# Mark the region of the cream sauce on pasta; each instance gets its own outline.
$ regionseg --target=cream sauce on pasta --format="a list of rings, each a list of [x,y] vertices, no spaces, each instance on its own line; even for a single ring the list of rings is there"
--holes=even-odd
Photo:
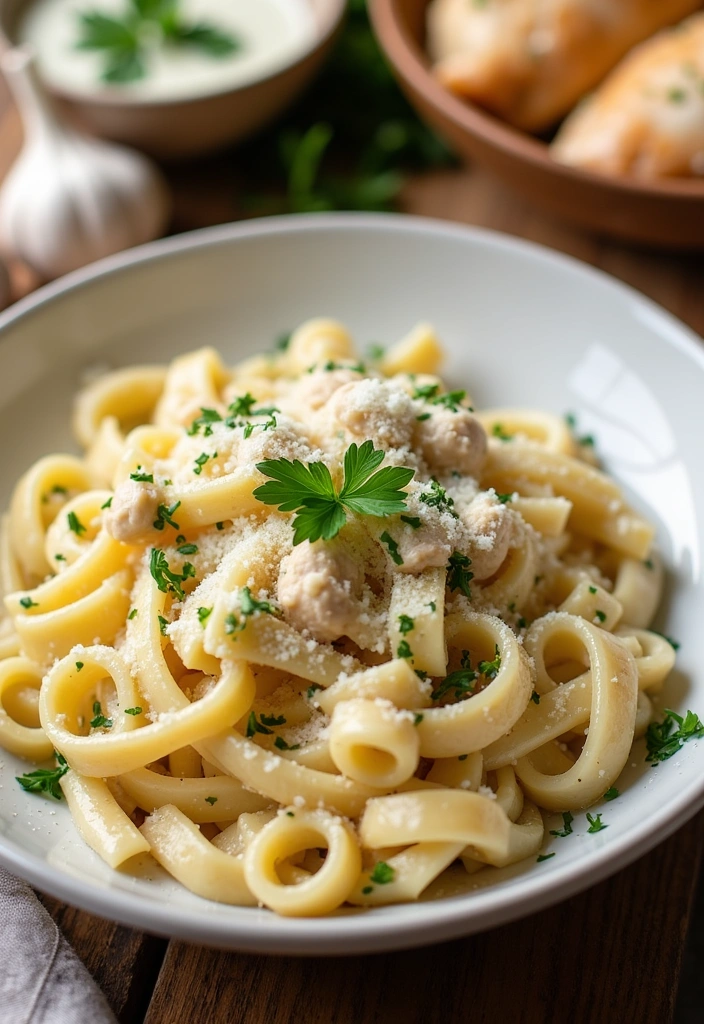
[[[620,490],[560,418],[530,409],[475,410],[468,393],[447,389],[437,374],[443,353],[431,327],[422,324],[383,355],[364,365],[345,327],[319,319],[298,327],[285,349],[227,368],[212,348],[177,357],[169,367],[135,367],[99,377],[79,395],[73,424],[84,456],[47,455],[18,482],[3,528],[0,562],[7,612],[0,637],[0,745],[35,762],[59,751],[67,769],[59,780],[81,836],[113,868],[148,852],[181,883],[205,898],[305,916],[416,899],[488,867],[503,868],[539,854],[546,840],[544,813],[586,810],[614,784],[651,716],[649,694],[660,688],[675,660],[671,645],[647,628],[658,603],[662,572],[652,548],[654,529],[626,504]],[[306,506],[296,488],[315,477],[323,488]],[[324,528],[316,518],[332,493],[338,519]]]

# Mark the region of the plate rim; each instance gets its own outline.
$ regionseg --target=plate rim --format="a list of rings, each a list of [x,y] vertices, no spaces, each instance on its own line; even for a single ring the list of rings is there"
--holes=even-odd
[[[236,907],[253,915],[251,921],[207,916],[208,900],[199,908],[174,910],[169,903],[146,902],[140,894],[87,883],[25,850],[8,836],[0,835],[0,864],[50,895],[105,918],[152,933],[243,951],[293,955],[338,955],[410,948],[477,932],[506,923],[548,907],[597,883],[638,859],[688,821],[704,804],[704,776],[693,775],[688,785],[623,835],[604,841],[585,863],[555,865],[541,877],[532,877],[528,892],[516,894],[513,884],[502,890],[489,888],[465,897],[409,905],[419,914],[408,911],[397,918],[368,913],[307,919],[273,917],[263,922],[260,912]],[[257,237],[344,230],[422,234],[466,241],[536,259],[577,276],[591,278],[596,285],[633,302],[657,317],[663,328],[663,342],[681,350],[704,371],[704,350],[696,332],[649,297],[604,271],[546,246],[490,229],[401,214],[324,213],[280,216],[215,226],[152,242],[91,264],[41,288],[0,314],[0,348],[10,342],[10,328],[65,294],[75,293],[109,276],[173,256]]]

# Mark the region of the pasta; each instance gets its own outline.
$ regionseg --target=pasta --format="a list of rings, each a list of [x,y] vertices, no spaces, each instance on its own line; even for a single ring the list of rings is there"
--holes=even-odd
[[[20,777],[23,786],[65,796],[81,837],[114,869],[148,853],[179,882],[204,898],[302,917],[416,899],[453,863],[469,874],[537,856],[546,838],[543,813],[591,807],[614,784],[651,716],[650,694],[659,691],[675,660],[671,646],[648,628],[659,598],[663,570],[651,549],[654,534],[561,419],[519,408],[474,412],[465,391],[447,390],[437,372],[443,353],[430,325],[421,325],[382,356],[363,366],[344,326],[318,319],[299,326],[282,350],[226,368],[211,348],[177,358],[169,367],[120,370],[95,380],[78,397],[74,423],[84,456],[47,455],[20,479],[3,525],[0,558],[6,613],[0,632],[0,746],[37,764],[57,756],[57,765]]]

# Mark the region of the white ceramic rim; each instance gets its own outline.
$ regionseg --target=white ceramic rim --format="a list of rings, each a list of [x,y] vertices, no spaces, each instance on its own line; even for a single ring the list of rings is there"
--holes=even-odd
[[[191,95],[178,95],[172,99],[166,97],[157,99],[130,94],[116,94],[107,90],[95,95],[85,90],[76,89],[45,83],[51,93],[76,103],[102,105],[110,107],[151,108],[168,108],[173,106],[200,102],[244,91],[281,76],[308,59],[326,44],[341,25],[347,9],[346,0],[328,0],[328,7],[322,12],[317,29],[309,44],[293,54],[292,57],[261,73],[255,74],[235,86],[226,86]],[[8,38],[0,29],[0,37],[7,38],[9,46],[29,53],[33,52],[31,46],[23,44],[16,40],[16,32],[11,33],[14,38]]]
[[[414,928],[409,921],[365,914],[309,919],[277,918],[275,931],[263,926],[253,917],[251,924],[208,918],[206,902],[202,911],[171,910],[168,905],[146,904],[139,895],[107,888],[91,889],[81,880],[54,871],[43,861],[0,835],[0,863],[41,890],[82,909],[120,923],[154,933],[220,947],[256,952],[295,955],[331,955],[364,953],[426,945],[491,928],[544,909],[599,882],[645,854],[692,818],[704,804],[704,777],[693,777],[676,796],[623,836],[594,851],[585,870],[584,865],[556,865],[542,877],[531,876],[530,890],[523,896],[490,887],[462,901],[439,900],[422,904],[423,928]],[[39,289],[0,315],[0,345],[5,345],[4,329],[66,292],[79,290],[119,271],[190,251],[254,237],[333,231],[385,231],[469,240],[501,250],[518,251],[545,265],[592,279],[654,314],[669,327],[668,342],[680,348],[704,369],[702,342],[694,331],[637,290],[580,261],[537,244],[495,231],[406,215],[341,213],[293,215],[260,219],[208,228],[153,242],[100,261]]]

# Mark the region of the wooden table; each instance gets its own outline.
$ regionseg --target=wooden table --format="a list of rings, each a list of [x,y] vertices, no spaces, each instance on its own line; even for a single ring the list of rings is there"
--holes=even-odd
[[[704,812],[662,845],[606,882],[541,914],[478,936],[408,952],[367,957],[320,959],[270,958],[221,952],[157,938],[102,920],[47,898],[45,903],[105,993],[119,1019],[126,1024],[371,1024],[483,1024],[547,1024],[570,1021],[580,1024],[666,1024],[671,1021],[704,844]],[[642,290],[704,334],[704,295],[702,258],[639,251],[588,236],[546,219],[506,192],[480,170],[443,171],[410,181],[403,201],[407,212],[491,227],[550,245],[602,268]],[[236,156],[169,171],[176,195],[175,231],[232,220],[238,214]],[[14,157],[21,133],[5,93],[0,94],[0,176]],[[15,291],[19,295],[34,285],[30,274],[14,267]]]

